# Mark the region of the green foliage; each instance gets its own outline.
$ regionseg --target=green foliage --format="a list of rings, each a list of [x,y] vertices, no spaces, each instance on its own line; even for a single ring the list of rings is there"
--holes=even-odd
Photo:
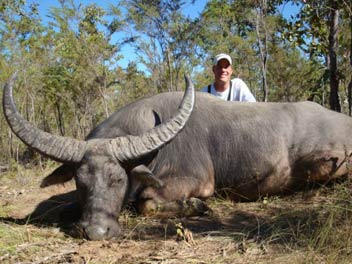
[[[339,40],[346,37],[338,32],[347,25],[343,20],[352,21],[351,2],[340,0],[330,0],[320,1],[312,0],[301,3],[301,11],[292,20],[287,22],[287,25],[284,31],[283,37],[288,39],[291,44],[300,48],[314,60],[321,60],[325,63],[329,70],[328,75],[330,86],[330,108],[337,111],[341,110],[339,96],[339,83],[341,79],[341,72],[339,69],[339,61],[338,57],[345,53],[339,44]],[[348,33],[347,37],[352,44],[351,35]],[[349,102],[349,107],[351,110],[352,101],[350,97]],[[352,45],[350,46],[348,53],[352,53]],[[348,31],[351,32],[351,23],[348,27]],[[340,90],[347,90],[346,86]],[[350,58],[351,64],[352,66],[352,61]]]
[[[195,55],[197,51],[195,43],[195,34],[197,30],[197,24],[182,14],[181,9],[185,3],[178,0],[152,1],[125,0],[124,3],[128,11],[127,20],[137,34],[133,37],[136,38],[135,47],[141,63],[145,65],[150,74],[154,84],[155,90],[159,92],[167,90],[180,90],[183,85],[183,73],[191,70],[195,60]]]
[[[117,95],[114,102],[117,108],[121,107],[139,98],[154,94],[150,89],[153,85],[150,79],[146,77],[143,73],[138,70],[136,63],[131,62],[128,66],[125,73],[119,72],[115,74],[122,77],[119,80],[115,85]]]
[[[111,5],[105,10],[98,3],[86,5],[71,1],[60,1],[60,6],[50,9],[49,20],[44,23],[38,13],[37,1],[3,0],[0,4],[0,82],[2,86],[14,70],[20,71],[15,89],[15,97],[20,112],[30,121],[42,129],[52,133],[82,138],[98,123],[118,108],[141,97],[164,91],[184,89],[183,73],[191,74],[197,90],[213,80],[211,57],[220,52],[230,53],[234,60],[234,75],[243,78],[259,101],[263,99],[263,86],[267,82],[269,101],[293,101],[310,99],[325,105],[329,97],[329,69],[326,64],[328,31],[329,1],[231,1],[208,0],[203,11],[198,9],[199,17],[191,18],[184,15],[184,9],[193,7],[194,1],[165,0],[161,1],[125,0]],[[351,82],[351,4],[347,1],[337,0],[340,13],[337,58],[341,102],[347,102],[348,87]],[[31,160],[40,162],[39,156],[30,151],[11,133],[3,117],[0,121],[0,144],[4,152],[0,157],[0,163],[6,163],[11,158]],[[280,5],[295,3],[301,9],[297,16],[285,18],[279,13]],[[119,66],[121,58],[128,55],[121,52],[122,48],[128,45],[138,57],[124,69]],[[343,110],[348,112],[347,105],[343,104]],[[124,36],[115,41],[117,35]]]
[[[23,102],[19,106],[20,112],[32,122],[46,131],[82,138],[101,120],[110,114],[113,108],[112,101],[107,98],[114,93],[108,86],[113,73],[109,69],[118,59],[116,46],[109,43],[111,39],[111,32],[100,29],[102,25],[110,25],[104,21],[105,12],[97,6],[77,7],[71,2],[62,2],[61,7],[53,8],[50,14],[51,19],[48,26],[44,26],[36,15],[35,4],[28,11],[25,3],[20,1],[5,7],[1,19],[1,44],[2,50],[0,64],[3,73],[1,77],[4,82],[15,69],[20,70],[17,83],[22,88],[16,97]],[[14,156],[18,139],[14,139],[14,142],[10,141],[8,153]],[[24,28],[22,24],[30,24],[29,28]],[[6,133],[8,129],[2,129]],[[7,123],[3,123],[5,128]],[[17,157],[21,159],[21,155]]]
[[[310,99],[322,103],[324,95],[324,87],[321,81],[325,69],[323,68],[313,61],[308,60],[300,56],[300,51],[286,47],[287,49],[279,48],[273,53],[272,58],[269,62],[268,82],[271,89],[269,100],[272,101],[292,102],[306,100]]]
[[[259,1],[220,1],[214,0],[208,2],[202,14],[202,23],[208,27],[203,27],[199,37],[201,39],[200,46],[208,56],[207,59],[210,63],[210,58],[216,54],[222,52],[230,54],[234,59],[235,71],[235,75],[244,79],[259,100],[264,96],[266,84],[266,72],[271,70],[266,67],[268,62],[271,58],[271,54],[277,46],[276,43],[280,42],[277,32],[282,24],[282,18],[276,14],[275,1],[273,1],[269,4]]]
[[[282,29],[286,31],[284,31],[283,38],[291,42],[294,47],[299,47],[305,52],[309,54],[311,58],[315,58],[315,57],[327,52],[328,34],[328,24],[327,26],[329,8],[326,4],[327,1],[309,1],[302,5],[300,11],[291,21],[287,21],[287,24],[285,28]]]
[[[191,73],[197,89],[212,81],[211,58],[219,52],[229,53],[234,59],[235,76],[243,78],[257,97],[261,101],[264,74],[262,64],[265,56],[269,101],[297,101],[309,99],[326,106],[329,95],[329,70],[327,66],[329,25],[329,12],[332,2],[337,3],[340,12],[337,54],[339,90],[342,103],[347,101],[348,87],[352,79],[351,1],[342,0],[272,1],[242,0],[232,1],[208,0],[204,10],[197,10],[201,15],[195,18],[186,17],[183,12],[187,8],[193,8],[192,1],[168,0],[159,1],[133,0],[123,0],[124,11],[120,0],[106,10],[96,4],[84,5],[72,0],[59,1],[61,5],[50,10],[49,21],[44,23],[38,13],[38,1],[12,0],[1,0],[0,5],[0,82],[2,86],[15,70],[19,72],[15,87],[15,99],[19,110],[24,117],[40,128],[51,133],[83,139],[88,132],[116,109],[142,97],[169,90],[181,90],[184,86],[183,73]],[[264,199],[255,211],[269,214],[265,221],[259,217],[248,217],[248,223],[252,219],[251,231],[263,237],[262,245],[271,246],[294,252],[298,249],[306,253],[303,262],[316,262],[321,259],[331,263],[340,263],[351,256],[350,218],[351,212],[351,183],[336,186],[332,195],[322,203],[322,196],[315,196],[311,199],[319,199],[311,210],[299,208],[305,201],[292,206],[292,201],[287,201],[287,206],[281,211],[279,198]],[[8,176],[17,183],[32,182],[33,178],[26,174],[42,175],[44,170],[38,165],[43,164],[41,156],[26,148],[10,131],[5,119],[0,118],[0,166],[11,170]],[[47,246],[48,238],[56,238],[58,234],[55,230],[44,229],[34,230],[28,225],[21,226],[4,222],[0,226],[0,255],[18,256],[23,249],[22,245],[32,244],[24,250],[24,255],[36,255],[43,246]],[[124,69],[119,66],[120,59],[129,54],[121,54],[121,49],[127,45],[131,46],[139,57]],[[296,3],[300,10],[295,17],[285,18],[279,13],[280,5]],[[237,234],[231,236],[231,243],[225,248],[233,250],[235,241],[242,249],[242,253],[249,249],[233,237],[242,239],[248,235],[241,226]],[[25,207],[15,208],[4,203],[0,211],[0,216],[7,217],[10,211],[19,212]],[[176,231],[186,240],[185,225],[176,225]],[[133,229],[140,224],[137,220],[126,217]],[[230,217],[237,224],[241,222],[238,212]],[[60,233],[58,239],[51,243],[59,246],[64,234]],[[28,172],[29,163],[36,165],[37,171]],[[127,36],[115,40],[114,36],[122,32]],[[7,185],[13,188],[13,184],[7,184],[2,174],[2,186]],[[16,201],[11,191],[8,201]],[[218,260],[224,262],[225,249]],[[100,248],[119,247],[118,243]],[[230,262],[235,258],[231,255],[226,261]],[[1,190],[2,198],[8,192]],[[224,210],[221,215],[226,214],[232,210]],[[223,243],[224,239],[220,237],[217,243]],[[233,209],[228,203],[225,209]],[[245,203],[246,211],[251,204]],[[35,259],[23,258],[27,262]],[[343,110],[349,111],[344,103]],[[298,256],[297,264],[303,259]]]

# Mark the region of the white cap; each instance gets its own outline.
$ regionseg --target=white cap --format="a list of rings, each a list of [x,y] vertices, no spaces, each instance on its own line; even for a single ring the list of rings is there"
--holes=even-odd
[[[226,54],[222,53],[217,55],[216,55],[214,59],[214,65],[217,65],[220,60],[225,59],[229,62],[230,65],[232,65],[232,60],[230,56]]]

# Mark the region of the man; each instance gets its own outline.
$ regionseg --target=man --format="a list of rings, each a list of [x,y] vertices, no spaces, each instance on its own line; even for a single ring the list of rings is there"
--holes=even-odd
[[[257,102],[256,100],[243,80],[239,78],[235,78],[231,80],[231,76],[233,71],[232,66],[232,60],[230,56],[222,53],[216,56],[214,60],[214,64],[212,69],[214,74],[214,83],[205,87],[200,90],[203,92],[207,92],[214,95],[219,98],[229,101]]]

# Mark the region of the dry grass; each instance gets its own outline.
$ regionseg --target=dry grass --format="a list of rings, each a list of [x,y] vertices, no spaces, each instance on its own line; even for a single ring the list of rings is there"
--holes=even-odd
[[[72,197],[73,184],[39,189],[40,181],[51,169],[26,169],[18,167],[0,175],[0,263],[352,263],[352,229],[351,225],[352,215],[352,182],[349,180],[329,186],[303,192],[288,197],[269,197],[256,202],[244,203],[235,203],[217,198],[210,199],[206,202],[214,211],[213,216],[183,218],[174,218],[164,219],[137,216],[129,210],[124,210],[120,218],[125,230],[124,236],[116,241],[88,241],[76,239],[69,236],[65,227],[58,217],[63,205]]]

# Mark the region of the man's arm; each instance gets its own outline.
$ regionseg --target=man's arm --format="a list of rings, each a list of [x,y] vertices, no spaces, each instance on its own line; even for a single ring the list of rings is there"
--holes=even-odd
[[[247,87],[243,89],[243,91],[242,100],[240,101],[251,102],[256,102],[256,100],[252,93],[250,91],[248,87],[246,86]]]
[[[238,92],[239,90],[239,101],[248,102],[256,102],[256,100],[255,98],[244,81],[243,80],[239,78],[235,78],[234,80],[233,78],[234,86],[234,90],[235,88]]]

